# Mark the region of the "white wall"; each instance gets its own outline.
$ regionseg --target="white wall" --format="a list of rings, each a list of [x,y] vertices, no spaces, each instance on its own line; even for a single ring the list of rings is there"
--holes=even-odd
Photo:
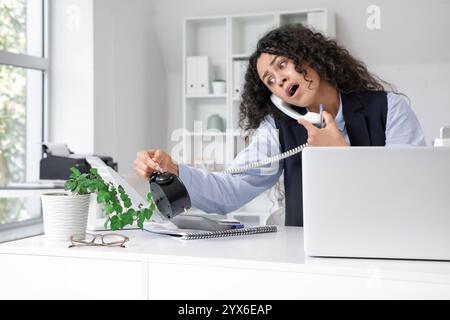
[[[57,0],[51,2],[51,9],[50,13],[51,19],[51,48],[50,52],[51,66],[50,73],[49,140],[53,142],[66,143],[73,150],[79,153],[92,153],[94,149],[93,135],[94,131],[94,123],[93,112],[94,108],[93,91],[93,47],[92,4],[90,0]]]
[[[72,150],[78,153],[92,153],[112,156],[119,164],[119,172],[124,173],[132,173],[132,163],[138,150],[166,145],[167,119],[166,98],[166,80],[164,67],[152,23],[152,2],[143,0],[53,0],[51,13],[52,35],[50,118],[50,141],[67,143]],[[76,19],[76,13],[78,9],[80,19]]]
[[[132,173],[132,164],[138,150],[159,147],[166,147],[167,118],[166,97],[166,73],[162,62],[162,58],[153,27],[153,14],[151,1],[141,0],[94,0],[94,58],[95,72],[94,77],[95,125],[94,151],[99,154],[112,155],[119,164],[119,172],[124,173]]]
[[[353,55],[363,60],[373,72],[394,84],[399,90],[410,97],[412,105],[425,131],[428,144],[438,135],[439,127],[450,123],[450,80],[447,76],[450,72],[450,42],[448,36],[450,21],[446,16],[450,10],[450,1],[446,0],[317,0],[280,0],[276,1],[250,0],[184,0],[153,0],[155,27],[161,48],[168,79],[167,94],[169,124],[167,133],[170,138],[171,131],[182,126],[180,114],[181,107],[182,81],[181,77],[182,63],[182,18],[192,16],[255,13],[295,10],[327,7],[336,13],[336,32],[338,42],[347,47]],[[381,7],[381,30],[368,30],[366,26],[367,8],[371,3]],[[169,146],[175,144],[169,141]]]

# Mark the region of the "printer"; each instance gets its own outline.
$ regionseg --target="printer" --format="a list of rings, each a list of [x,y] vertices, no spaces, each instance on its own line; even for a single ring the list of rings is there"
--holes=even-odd
[[[43,143],[43,157],[40,162],[40,180],[68,180],[71,173],[70,168],[75,166],[81,173],[85,173],[89,171],[91,167],[86,160],[86,157],[91,155],[76,154],[68,149],[67,145],[63,144],[59,144]],[[100,158],[103,162],[116,171],[118,170],[118,166],[117,162],[114,162],[112,157],[95,155]]]

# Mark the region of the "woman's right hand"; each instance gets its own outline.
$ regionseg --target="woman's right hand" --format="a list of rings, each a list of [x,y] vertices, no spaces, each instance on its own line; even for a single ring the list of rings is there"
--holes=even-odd
[[[167,153],[160,149],[152,149],[150,150],[143,150],[138,152],[136,158],[134,162],[134,169],[137,174],[144,179],[148,180],[151,175],[156,171],[160,171],[161,169],[164,171],[168,171],[178,176],[178,165]]]

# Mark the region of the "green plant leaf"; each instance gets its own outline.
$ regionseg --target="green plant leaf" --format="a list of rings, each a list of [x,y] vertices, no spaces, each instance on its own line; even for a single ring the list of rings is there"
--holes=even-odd
[[[130,199],[128,197],[125,201],[124,199],[124,205],[126,209],[127,207],[127,209],[131,207],[132,205],[132,203]]]
[[[70,168],[71,172],[71,177],[76,178],[80,176],[81,174],[81,173],[76,167],[72,167]]]
[[[111,199],[112,198],[110,193],[105,191],[103,191],[103,198],[105,202],[109,202]]]
[[[68,190],[73,191],[71,190],[75,189],[76,185],[76,184],[77,183],[72,180],[67,180],[64,186],[65,189]]]
[[[104,183],[101,181],[97,181],[97,190],[100,191],[107,191],[108,193],[108,186]],[[115,194],[115,191],[114,192]]]
[[[105,192],[104,191],[100,191],[99,193],[98,191],[97,198],[97,202],[100,203],[104,202],[104,196]]]
[[[118,230],[121,228],[120,220],[118,216],[117,217],[116,215],[111,217],[111,228],[113,231]]]
[[[119,204],[121,203],[116,203],[113,207],[115,212],[119,214],[121,214],[123,211],[123,209],[121,205]]]
[[[122,219],[124,218],[123,216],[119,216],[120,225],[120,229],[122,229],[127,225],[126,220]]]
[[[147,209],[144,209],[140,210],[137,214],[137,224],[139,228],[143,229],[143,224],[145,220],[146,216],[146,212],[145,210]]]
[[[129,212],[127,212],[122,215],[122,220],[123,218],[124,225],[132,225],[133,223],[133,212],[127,211]],[[129,209],[132,210],[134,209]]]
[[[98,192],[98,181],[94,180],[90,180],[89,182],[88,180],[88,187],[91,192]]]
[[[109,203],[104,203],[105,210],[107,214],[110,214],[114,212],[114,207]]]
[[[130,199],[126,194],[127,193],[121,193],[120,195],[120,199],[122,199],[122,201],[126,201]]]
[[[137,224],[140,229],[143,229],[143,222],[145,221],[141,220],[139,220],[138,219]]]

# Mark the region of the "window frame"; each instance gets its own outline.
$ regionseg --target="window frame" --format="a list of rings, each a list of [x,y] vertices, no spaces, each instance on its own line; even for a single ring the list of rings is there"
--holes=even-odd
[[[47,141],[49,133],[48,123],[49,119],[49,111],[50,57],[50,0],[42,0],[42,56],[40,57],[19,53],[14,53],[3,50],[0,50],[0,64],[27,69],[37,70],[42,72],[42,92],[41,111],[42,115],[41,120],[41,141]],[[19,239],[37,235],[43,234],[43,221],[42,212],[38,218],[31,218],[23,221],[8,223],[0,225],[0,243]]]

